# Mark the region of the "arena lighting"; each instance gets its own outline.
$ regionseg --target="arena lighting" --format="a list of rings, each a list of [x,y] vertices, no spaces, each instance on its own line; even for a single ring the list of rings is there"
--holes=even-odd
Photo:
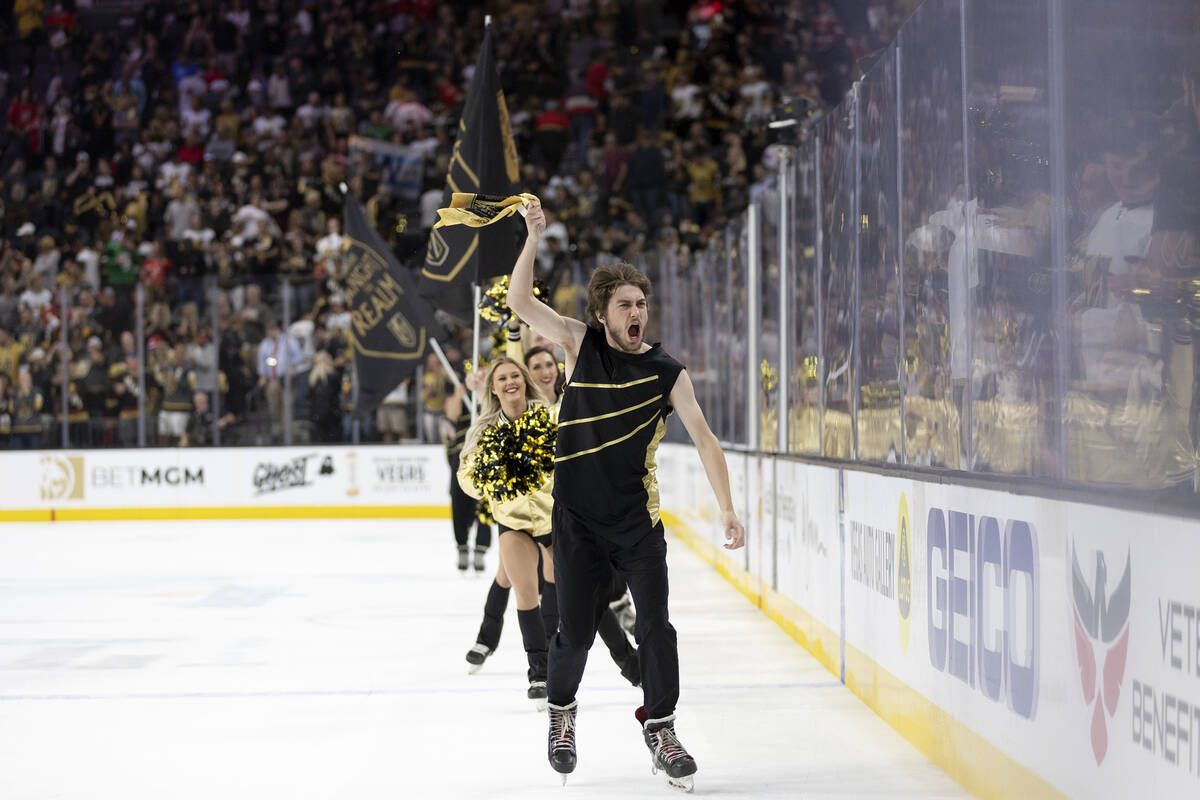
[[[799,122],[794,118],[775,120],[768,123],[767,127],[771,129],[781,129],[796,126]]]

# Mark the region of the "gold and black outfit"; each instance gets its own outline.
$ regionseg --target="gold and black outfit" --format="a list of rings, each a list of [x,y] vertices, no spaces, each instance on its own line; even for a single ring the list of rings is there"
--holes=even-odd
[[[574,702],[588,652],[594,640],[600,607],[608,602],[612,569],[627,581],[637,612],[635,635],[638,642],[646,713],[654,720],[672,715],[680,691],[676,635],[667,614],[668,587],[664,531],[660,519],[655,454],[672,410],[668,398],[684,367],[657,345],[642,353],[630,354],[610,347],[602,331],[588,328],[562,402],[555,463],[554,558],[560,616],[559,632],[551,642],[548,690],[551,705],[566,706]]]

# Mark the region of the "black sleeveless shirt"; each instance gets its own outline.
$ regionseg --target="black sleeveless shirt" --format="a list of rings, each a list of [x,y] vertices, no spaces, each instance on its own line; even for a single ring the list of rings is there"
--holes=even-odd
[[[574,370],[565,388],[559,415],[555,465],[554,502],[613,542],[634,543],[659,522],[659,496],[654,453],[666,430],[666,420],[671,411],[668,397],[683,367],[657,344],[644,353],[630,354],[610,347],[602,331],[589,327],[581,344]]]

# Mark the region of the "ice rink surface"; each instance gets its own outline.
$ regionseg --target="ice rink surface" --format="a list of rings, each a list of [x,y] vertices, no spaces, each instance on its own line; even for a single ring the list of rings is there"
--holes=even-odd
[[[525,698],[525,661],[512,600],[499,650],[476,675],[467,675],[464,654],[474,640],[491,574],[459,576],[449,521],[353,521],[0,524],[0,799],[17,800],[120,798],[124,800],[337,800],[486,798],[492,800],[685,797],[649,771],[649,757],[633,715],[642,695],[624,681],[598,640],[578,698],[579,767],[564,787],[546,762],[547,719]],[[678,735],[699,762],[694,796],[729,798],[927,798],[967,795],[868,709],[810,656],[677,539],[669,539],[672,620],[679,633],[682,693],[677,722]]]

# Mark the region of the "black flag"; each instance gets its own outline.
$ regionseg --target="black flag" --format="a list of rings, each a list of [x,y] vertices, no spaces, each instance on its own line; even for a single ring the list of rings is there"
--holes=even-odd
[[[469,89],[447,175],[442,207],[449,207],[454,192],[477,193],[505,197],[516,194],[519,175],[518,160],[503,92],[496,72],[491,32],[489,26],[485,31],[478,59]],[[467,324],[472,321],[474,312],[471,284],[510,272],[523,240],[520,221],[507,220],[488,227],[476,228],[459,225],[432,230],[420,282],[420,293],[437,307]]]
[[[412,275],[403,268],[375,229],[370,226],[357,199],[346,193],[344,200],[344,229],[346,240],[346,277],[344,283],[351,320],[349,332],[358,382],[356,413],[372,412],[385,396],[416,370],[430,350],[430,339],[441,335],[441,329],[426,301],[417,296]]]

